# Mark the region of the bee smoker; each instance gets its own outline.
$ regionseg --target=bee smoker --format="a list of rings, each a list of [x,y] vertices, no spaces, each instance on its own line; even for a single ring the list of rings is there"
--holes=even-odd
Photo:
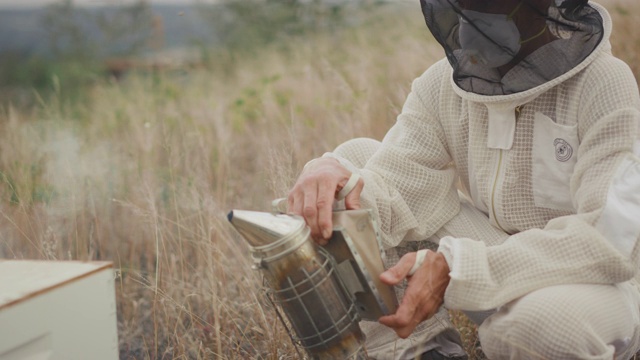
[[[362,319],[375,321],[381,316],[394,312],[397,307],[397,300],[392,287],[382,284],[377,277],[383,270],[380,242],[370,211],[364,210],[354,210],[334,212],[334,231],[328,245],[323,247],[316,245],[310,236],[310,231],[303,218],[294,215],[238,210],[233,210],[228,215],[228,219],[249,245],[255,268],[262,273],[275,303],[280,306],[287,317],[295,334],[290,334],[295,343],[304,348],[313,359],[345,359],[354,358],[363,354],[365,337],[358,323]]]

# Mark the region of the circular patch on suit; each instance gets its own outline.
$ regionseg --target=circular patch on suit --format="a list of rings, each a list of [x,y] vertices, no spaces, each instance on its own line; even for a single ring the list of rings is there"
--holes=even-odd
[[[573,149],[571,145],[563,139],[557,138],[554,142],[556,159],[559,161],[564,162],[568,161],[572,157],[573,153]]]

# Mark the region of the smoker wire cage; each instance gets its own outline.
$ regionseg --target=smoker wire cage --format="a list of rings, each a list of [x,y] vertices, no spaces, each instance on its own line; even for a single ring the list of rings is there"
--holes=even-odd
[[[359,331],[358,324],[360,318],[353,298],[349,296],[341,279],[336,273],[336,264],[326,250],[318,248],[318,257],[311,259],[311,266],[303,266],[296,271],[292,271],[281,281],[279,290],[266,289],[267,294],[274,304],[280,307],[288,314],[293,314],[297,316],[289,316],[289,321],[294,331],[290,330],[287,324],[283,322],[293,342],[312,352],[329,349],[342,340],[345,335],[355,330]],[[349,357],[355,355],[363,349],[361,345],[353,354],[344,354]],[[327,299],[327,294],[336,294],[331,298]]]

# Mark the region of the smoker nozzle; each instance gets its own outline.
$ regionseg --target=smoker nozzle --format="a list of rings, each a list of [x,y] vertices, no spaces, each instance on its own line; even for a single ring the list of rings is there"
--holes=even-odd
[[[303,231],[306,225],[304,220],[301,217],[295,216],[243,210],[232,210],[227,216],[228,220],[252,247],[260,247],[272,244],[285,238],[299,234]]]

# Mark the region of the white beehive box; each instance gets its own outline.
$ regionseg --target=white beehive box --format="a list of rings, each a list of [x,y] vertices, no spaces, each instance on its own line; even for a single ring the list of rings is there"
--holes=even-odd
[[[114,278],[112,264],[107,262],[9,261],[0,259],[0,360],[53,360],[118,359],[117,327],[115,297]]]

